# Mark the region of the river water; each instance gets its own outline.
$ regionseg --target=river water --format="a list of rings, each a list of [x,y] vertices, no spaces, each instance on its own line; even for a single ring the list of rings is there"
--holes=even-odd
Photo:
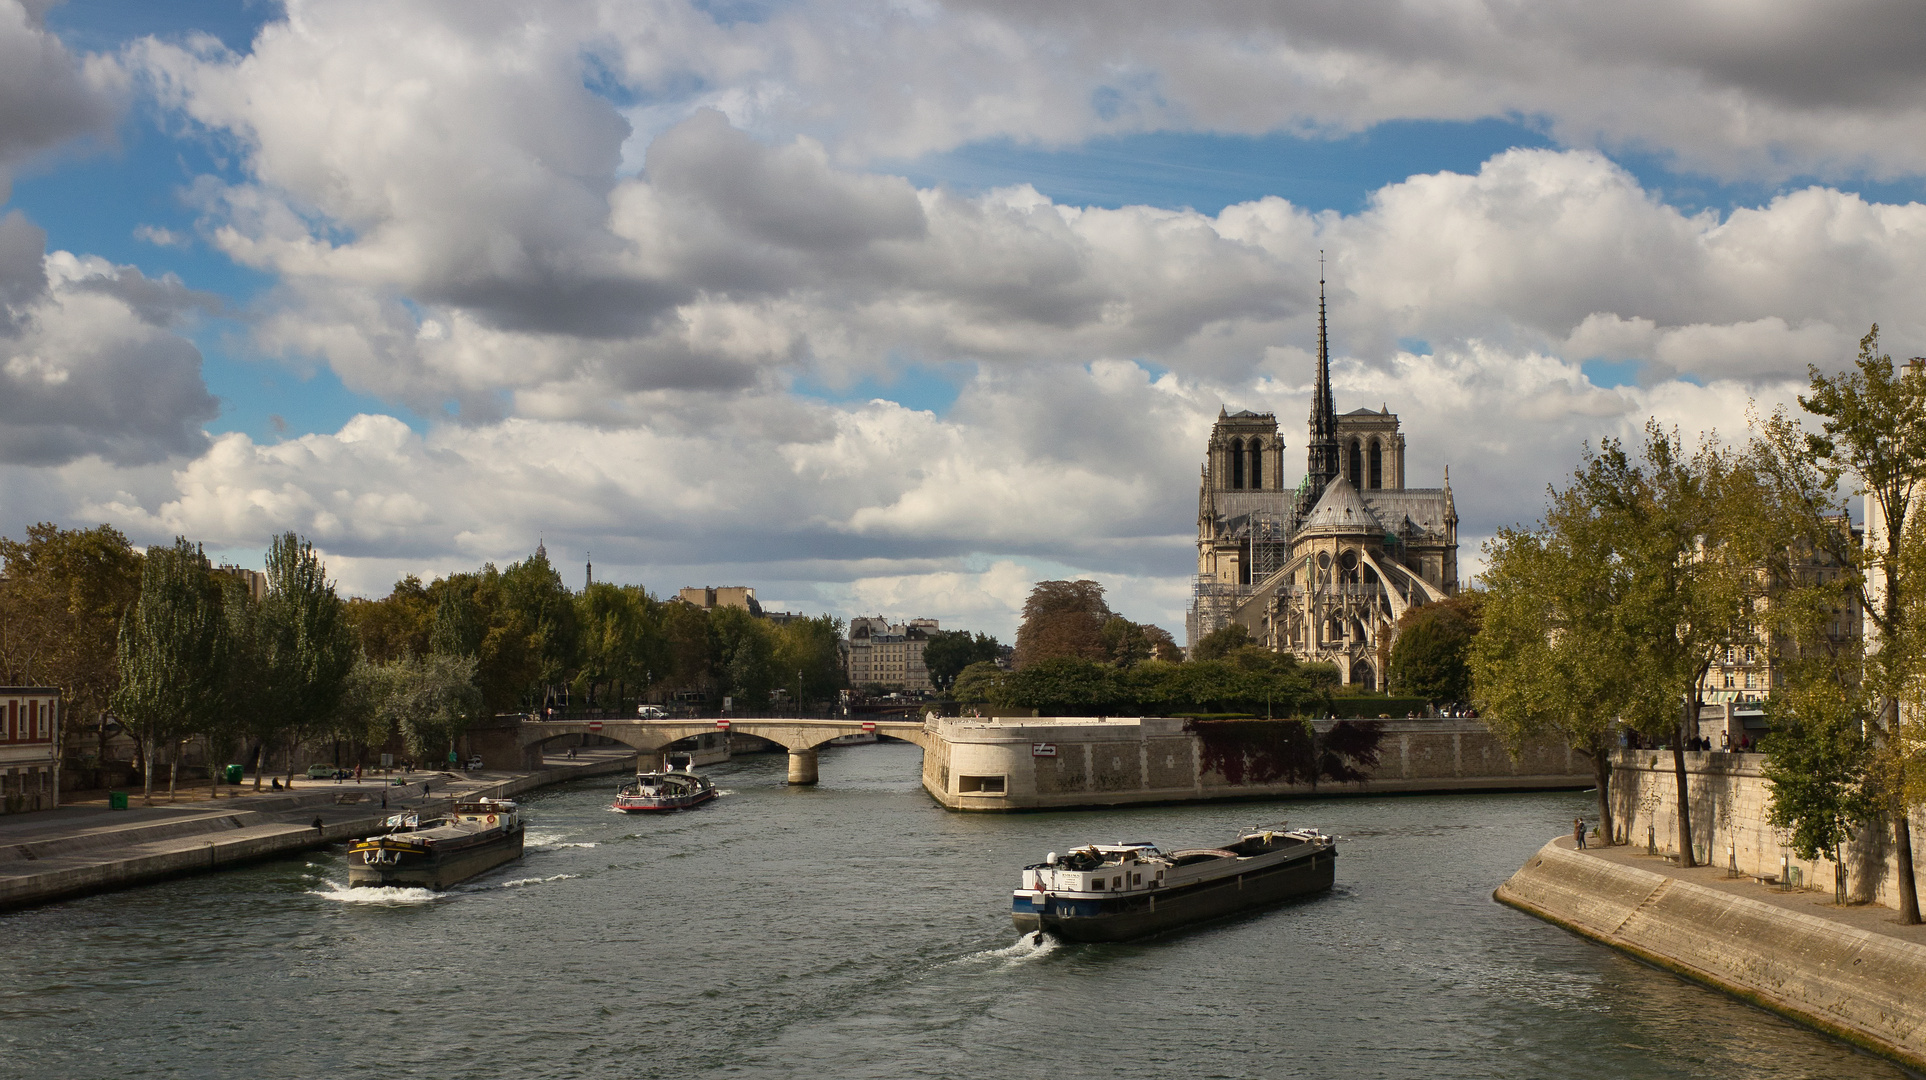
[[[818,788],[788,788],[782,755],[745,758],[709,770],[726,794],[704,808],[665,817],[626,817],[607,810],[616,777],[531,794],[526,857],[451,893],[349,889],[338,849],[0,917],[0,1075],[11,1077],[941,1077],[945,1078],[1278,1077],[1904,1077],[1899,1068],[1495,904],[1491,889],[1592,803],[1576,794],[1349,799],[991,816],[949,814],[920,792],[916,748],[885,744],[824,752]],[[1285,819],[1344,837],[1333,893],[1141,944],[1037,946],[1021,942],[1007,919],[1008,894],[1022,865],[1085,842],[1146,841],[1200,847]]]

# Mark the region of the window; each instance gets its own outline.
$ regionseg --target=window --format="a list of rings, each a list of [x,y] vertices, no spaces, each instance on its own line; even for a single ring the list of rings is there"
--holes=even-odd
[[[1119,876],[1112,879],[1111,886],[1114,889],[1118,889],[1122,888],[1123,880],[1121,876]]]
[[[1728,673],[1723,676],[1723,688],[1730,689],[1734,687],[1734,676]]]
[[[993,776],[978,776],[958,775],[958,793],[1001,794],[1005,792],[1005,777],[1001,775]]]
[[[1349,444],[1346,477],[1356,486],[1362,487],[1362,453],[1360,443],[1354,438]]]
[[[1369,486],[1373,489],[1383,488],[1383,455],[1381,441],[1373,439],[1369,455]]]
[[[1231,477],[1230,488],[1235,489],[1241,489],[1245,487],[1245,459],[1243,449],[1243,443],[1241,439],[1232,439],[1229,446],[1229,453],[1231,469]]]
[[[1263,485],[1262,446],[1259,440],[1253,439],[1249,445],[1249,487],[1253,489],[1261,489]]]

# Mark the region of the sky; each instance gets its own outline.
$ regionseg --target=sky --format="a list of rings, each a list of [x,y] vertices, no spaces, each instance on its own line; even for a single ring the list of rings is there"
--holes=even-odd
[[[1411,486],[1437,486],[1449,466],[1466,569],[1498,528],[1534,520],[1590,442],[1637,437],[1650,417],[1691,437],[1744,438],[1749,417],[1794,404],[1810,367],[1841,369],[1875,322],[1895,358],[1926,354],[1926,23],[1907,2],[1364,0],[1342,5],[672,0],[225,0],[0,0],[0,533],[19,537],[30,523],[112,524],[143,545],[187,535],[224,560],[258,567],[270,536],[291,530],[313,541],[346,593],[381,597],[395,580],[517,561],[541,543],[573,587],[586,575],[669,593],[685,585],[751,585],[775,609],[927,618],[1009,639],[1035,580],[1090,576],[1122,614],[1181,633],[1195,554],[1196,475],[1219,408],[1275,411],[1298,476],[1315,354],[1319,252],[1326,258],[1337,407],[1386,407],[1403,418]]]

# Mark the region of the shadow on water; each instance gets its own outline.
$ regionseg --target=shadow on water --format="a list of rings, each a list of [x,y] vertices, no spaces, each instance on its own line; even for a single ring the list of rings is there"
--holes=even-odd
[[[4,916],[11,977],[0,991],[0,1071],[56,1077],[498,1076],[503,1077],[1111,1077],[1124,1073],[1194,1077],[1902,1077],[1901,1070],[1775,1017],[1632,961],[1490,901],[1491,889],[1590,802],[1577,794],[1324,800],[1023,815],[951,815],[916,787],[916,749],[878,744],[824,752],[818,789],[790,789],[781,754],[748,758],[706,770],[733,794],[691,812],[644,819],[606,812],[618,778],[583,782],[527,796],[532,832],[525,858],[459,889],[426,897],[348,898],[340,852],[322,853]],[[1193,847],[1281,817],[1343,836],[1335,890],[1143,942],[1077,946],[1019,939],[1007,915],[1017,869],[1050,851],[1122,837]]]

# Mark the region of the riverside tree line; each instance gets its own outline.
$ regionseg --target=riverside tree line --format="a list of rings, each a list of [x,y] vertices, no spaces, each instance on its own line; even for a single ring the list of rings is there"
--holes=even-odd
[[[766,707],[779,689],[805,703],[829,700],[845,685],[838,644],[843,624],[829,615],[778,624],[729,607],[710,611],[654,597],[640,587],[598,583],[571,592],[542,552],[500,570],[492,565],[423,583],[411,575],[380,600],[340,597],[311,545],[291,533],[275,538],[265,557],[265,594],[256,597],[244,578],[213,568],[200,546],[185,540],[140,551],[111,526],[73,530],[42,522],[22,540],[0,539],[0,679],[64,689],[68,751],[106,760],[112,717],[133,739],[149,800],[161,767],[174,779],[182,747],[197,742],[211,765],[250,753],[259,787],[265,764],[281,764],[292,777],[301,746],[334,740],[355,763],[397,739],[407,755],[436,760],[472,721],[497,712],[534,711],[563,696],[593,708],[620,710],[646,695],[732,696],[745,708]]]
[[[1896,851],[1901,920],[1919,922],[1908,812],[1926,797],[1926,751],[1916,729],[1926,695],[1926,536],[1914,501],[1926,476],[1926,374],[1916,364],[1899,371],[1879,349],[1877,326],[1862,341],[1856,364],[1835,376],[1812,367],[1800,417],[1782,409],[1756,421],[1750,439],[1734,446],[1709,435],[1692,448],[1653,422],[1639,446],[1608,440],[1590,450],[1567,486],[1551,490],[1544,518],[1534,527],[1504,530],[1487,545],[1480,629],[1468,641],[1468,661],[1485,722],[1514,746],[1531,737],[1556,736],[1591,759],[1597,771],[1602,834],[1614,836],[1610,754],[1623,728],[1670,748],[1678,801],[1679,861],[1697,863],[1683,752],[1696,733],[1702,686],[1726,649],[1751,644],[1770,655],[1776,677],[1765,706],[1770,732],[1763,741],[1772,820],[1801,858],[1829,857],[1838,868],[1835,888],[1844,902],[1843,848],[1858,839]],[[1853,530],[1850,499],[1865,497],[1864,536]]]

